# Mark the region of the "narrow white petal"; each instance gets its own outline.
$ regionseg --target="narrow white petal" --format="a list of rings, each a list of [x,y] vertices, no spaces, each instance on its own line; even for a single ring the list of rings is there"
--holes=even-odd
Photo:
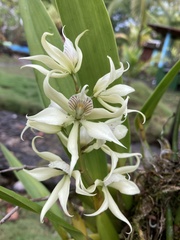
[[[93,138],[89,136],[86,130],[83,126],[81,126],[80,131],[80,145],[83,146],[87,146],[93,139]]]
[[[114,188],[118,190],[122,193],[128,195],[132,195],[139,194],[140,192],[140,191],[137,185],[133,182],[124,178],[124,180],[119,180],[121,181],[111,183],[109,186],[110,187]]]
[[[50,71],[45,68],[39,65],[35,64],[27,64],[21,67],[22,68],[28,67],[33,68],[41,72],[42,74],[47,75],[49,72]]]
[[[48,107],[46,108],[35,115],[31,116],[27,116],[27,119],[31,121],[34,121],[51,125],[63,125],[65,121],[66,121],[68,117],[67,114],[66,114],[59,109],[54,107]]]
[[[138,113],[142,116],[143,120],[142,123],[143,125],[146,121],[146,117],[141,111],[128,109],[127,112],[128,113],[134,112]]]
[[[104,102],[104,104],[101,104],[106,108],[110,110],[110,111],[107,110],[103,108],[94,108],[91,112],[86,118],[88,120],[98,119],[102,119],[107,118],[107,119],[112,118],[122,118],[122,116],[127,114],[127,106],[128,98],[124,100],[122,106],[118,108],[119,107],[112,107],[111,105],[107,104]]]
[[[41,152],[38,151],[35,145],[35,141],[38,137],[39,138],[41,137],[37,136],[33,138],[32,143],[32,148],[39,157],[50,162],[57,161],[63,161],[59,156],[50,152],[45,151]]]
[[[128,129],[126,126],[122,125],[117,125],[113,131],[114,134],[118,140],[122,139],[127,135]]]
[[[40,62],[46,65],[48,68],[52,69],[56,69],[61,72],[64,73],[64,68],[60,67],[62,66],[60,65],[50,57],[46,55],[37,55],[35,56],[31,56],[26,58],[26,59],[31,60],[39,61]]]
[[[50,125],[45,123],[33,121],[28,120],[26,124],[29,127],[35,129],[39,131],[41,131],[48,134],[58,133],[61,129],[61,126],[55,125]]]
[[[101,96],[107,95],[106,96],[110,95],[115,94],[116,94],[120,96],[125,96],[135,91],[135,89],[127,85],[123,84],[118,84],[114,86],[101,93]]]
[[[64,176],[62,180],[60,181],[62,181],[62,185],[61,188],[58,193],[58,197],[62,208],[64,212],[67,216],[72,217],[72,215],[70,215],[67,209],[67,203],[69,195],[70,185],[70,178],[67,174],[66,176]]]
[[[116,152],[112,151],[108,146],[104,144],[101,148],[103,151],[111,157],[111,169],[109,173],[104,179],[104,181],[108,181],[108,180],[111,176],[116,167],[118,162],[118,158],[116,154]]]
[[[96,192],[95,191],[98,186],[103,186],[104,184],[102,180],[96,179],[93,185],[89,186],[86,190],[90,193]]]
[[[49,78],[54,76],[53,75],[54,71],[52,71],[48,73],[44,80],[43,86],[44,90],[45,93],[48,98],[57,104],[64,110],[68,113],[70,113],[71,112],[69,108],[68,103],[69,100],[61,93],[57,91],[53,88],[51,86],[49,83]]]
[[[96,216],[105,211],[108,209],[109,202],[108,201],[108,197],[106,193],[106,191],[103,191],[104,187],[102,190],[104,193],[104,200],[102,204],[99,209],[95,212],[91,214],[83,214],[89,217],[90,216],[91,217],[92,216]]]
[[[117,93],[113,93],[109,95],[101,95],[97,98],[99,102],[101,100],[102,100],[109,103],[121,104],[122,106],[124,103],[125,99],[118,94]]]
[[[75,71],[74,72],[80,71],[79,70],[80,68],[82,63],[83,55],[81,50],[78,46],[79,41],[82,36],[83,36],[86,31],[87,31],[89,30],[85,30],[85,31],[78,35],[76,39],[75,40],[75,46],[78,58],[78,59],[77,63],[75,67]]]
[[[73,126],[70,132],[68,140],[67,148],[69,152],[71,155],[70,169],[70,173],[72,172],[76,164],[79,157],[78,150],[78,143],[79,127],[79,122],[75,121]]]
[[[84,152],[87,152],[85,153],[90,152],[95,149],[96,149],[96,150],[100,148],[104,145],[106,141],[105,140],[101,140],[97,139],[94,144],[92,144],[89,146],[85,148]]]
[[[56,169],[64,171],[62,172],[65,173],[69,174],[69,163],[68,165],[65,161],[61,161],[57,160],[58,161],[52,161],[48,166],[53,169]]]
[[[123,73],[125,71],[122,63],[120,63],[121,67],[119,69],[115,70],[115,67],[113,62],[111,58],[109,56],[108,59],[109,57],[110,67],[110,72],[98,80],[93,90],[95,98],[96,97],[103,91],[106,90],[107,87],[114,81],[120,77]]]
[[[64,43],[64,51],[63,51],[64,53],[67,57],[69,61],[68,63],[67,61],[69,69],[71,69],[72,73],[74,70],[74,68],[78,60],[78,58],[76,50],[74,47],[74,46],[71,40],[69,38],[68,39],[64,33],[64,28],[63,26],[62,33],[65,40]]]
[[[107,141],[113,142],[119,145],[124,147],[123,144],[120,143],[114,135],[112,131],[111,130],[108,125],[103,122],[95,123],[96,122],[85,121],[81,121],[82,125],[86,128],[87,131],[90,136],[96,139],[101,139]]]
[[[131,154],[127,154],[127,157],[131,157],[135,156],[137,160],[137,163],[135,165],[131,166],[125,166],[117,168],[114,170],[114,173],[123,174],[125,174],[133,172],[137,169],[140,163],[140,159],[141,155],[140,153],[133,153]],[[120,154],[116,153],[118,157],[121,156],[119,157],[125,156],[125,154],[121,155],[123,154]]]
[[[91,120],[99,119],[110,118],[115,117],[117,114],[115,112],[111,112],[103,108],[93,108],[91,112],[86,118],[86,119]]]
[[[129,225],[130,229],[130,234],[132,231],[132,227],[130,223],[127,219],[122,213],[118,207],[114,200],[110,194],[107,188],[105,186],[103,189],[104,193],[106,196],[108,203],[110,211],[112,212],[114,216],[115,216],[122,221]]]
[[[42,168],[38,168],[31,170],[23,170],[27,173],[38,180],[39,181],[44,181],[48,179],[56,176],[60,176],[62,173],[62,171],[54,169],[52,169],[48,167],[40,167]]]
[[[94,97],[97,97],[102,91],[106,90],[106,89],[110,83],[112,79],[113,81],[115,78],[115,68],[112,60],[109,56],[110,66],[110,72],[106,74],[97,81],[96,85],[95,85],[93,90],[94,94]]]
[[[103,107],[107,108],[109,111],[116,112],[118,108],[119,109],[118,111],[122,112],[121,115],[125,114],[127,115],[127,106],[129,97],[128,97],[125,99],[124,100],[121,96],[117,95],[113,95],[111,96],[102,96],[101,98],[101,96],[97,98],[97,99]],[[113,103],[120,105],[120,107],[115,107],[109,104],[110,103],[115,104]],[[118,116],[119,118],[120,116],[120,115]]]
[[[62,179],[56,186],[53,190],[50,196],[43,207],[40,215],[40,221],[43,222],[43,219],[48,210],[50,209],[57,200],[58,198],[58,194],[63,185],[64,182],[62,182]]]
[[[81,175],[79,171],[77,170],[76,170],[72,172],[72,176],[75,178],[76,192],[76,193],[87,196],[94,196],[95,194],[90,193],[85,187],[81,178]]]
[[[70,73],[68,66],[69,62],[69,60],[65,54],[59,49],[53,45],[49,43],[46,39],[46,36],[52,36],[52,34],[46,32],[42,35],[41,42],[43,47],[49,56],[54,59],[57,63],[61,65],[62,69],[63,67],[65,72],[66,71]]]

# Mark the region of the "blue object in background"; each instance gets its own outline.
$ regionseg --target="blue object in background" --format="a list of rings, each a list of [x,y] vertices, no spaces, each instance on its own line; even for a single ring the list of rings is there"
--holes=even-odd
[[[3,46],[12,51],[13,52],[19,53],[22,54],[28,55],[30,54],[29,49],[27,46],[23,46],[16,44],[12,44],[12,43],[8,41],[4,41],[3,44]]]
[[[22,46],[14,44],[11,45],[7,47],[11,50],[11,51],[21,53],[29,55],[27,54],[29,54],[29,50],[27,46]]]
[[[161,57],[158,65],[158,68],[160,68],[164,67],[166,57],[168,57],[168,52],[171,45],[171,34],[169,33],[167,33],[165,38],[161,53]]]

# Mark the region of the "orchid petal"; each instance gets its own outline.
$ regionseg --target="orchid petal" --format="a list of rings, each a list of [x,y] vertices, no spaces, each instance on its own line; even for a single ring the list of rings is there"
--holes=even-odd
[[[28,127],[33,128],[37,130],[48,134],[52,134],[57,133],[61,130],[61,126],[53,125],[51,125],[39,122],[33,121],[28,120],[27,123],[26,123]]]
[[[132,231],[132,227],[130,223],[127,219],[122,213],[112,197],[109,192],[107,188],[105,186],[102,190],[104,193],[106,199],[107,197],[108,206],[110,210],[113,214],[115,216],[122,221],[129,225],[130,229],[130,234]]]
[[[131,156],[135,156],[137,160],[137,163],[135,165],[131,166],[125,166],[117,168],[114,170],[114,173],[123,174],[125,174],[133,172],[137,169],[140,163],[140,161],[139,157],[141,157],[141,154],[137,153],[133,153],[132,155],[131,153]],[[118,157],[121,155],[117,154]],[[129,156],[130,158],[130,155]]]
[[[118,162],[118,158],[116,154],[116,152],[112,151],[108,146],[104,144],[101,148],[104,152],[110,156],[111,156],[111,169],[109,173],[105,178],[104,181],[107,181],[111,176],[116,167]]]
[[[46,32],[42,35],[41,42],[43,47],[49,56],[55,60],[56,62],[60,64],[63,69],[64,67],[64,71],[69,72],[70,74],[70,69],[68,68],[69,62],[69,60],[67,56],[59,49],[53,45],[49,43],[46,39],[47,35],[51,36],[54,35],[47,32]]]
[[[50,178],[62,175],[63,173],[64,172],[54,169],[53,169],[46,167],[40,167],[42,168],[38,168],[31,170],[23,170],[27,173],[38,180],[39,181],[44,181]]]
[[[75,121],[73,126],[70,132],[68,140],[67,148],[69,152],[71,155],[70,172],[70,174],[73,170],[79,157],[78,150],[78,136],[79,132],[78,134],[79,128],[79,122]]]
[[[114,86],[101,93],[101,97],[104,96],[112,95],[113,93],[113,95],[116,94],[120,96],[125,96],[135,91],[135,89],[127,85],[123,84],[118,84]]]
[[[37,155],[41,158],[50,162],[59,161],[63,161],[59,156],[50,152],[45,151],[41,152],[38,151],[35,145],[35,140],[38,138],[42,138],[38,136],[37,136],[33,138],[32,143],[32,148]]]
[[[78,58],[77,64],[76,64],[75,68],[75,72],[78,72],[80,68],[82,63],[82,59],[83,57],[81,49],[78,47],[78,44],[80,39],[84,34],[84,33],[88,31],[89,30],[86,30],[84,31],[80,34],[79,34],[75,40],[75,47],[77,52]]]
[[[88,192],[84,185],[82,181],[80,172],[76,170],[72,172],[72,176],[75,178],[76,192],[76,193],[87,196],[93,196],[96,194],[92,194]]]
[[[93,139],[93,138],[89,136],[86,130],[82,125],[80,128],[80,144],[81,146],[85,146],[89,144]]]
[[[109,56],[108,59],[109,57],[110,67],[110,72],[99,79],[96,84],[93,90],[94,94],[94,97],[96,97],[101,94],[102,91],[106,90],[106,89],[112,82],[120,77],[123,73],[125,71],[122,63],[120,63],[121,67],[119,69],[115,70],[114,64],[111,58]]]
[[[86,216],[91,217],[96,216],[100,214],[108,209],[109,205],[108,199],[106,195],[106,192],[103,191],[103,188],[102,190],[104,193],[104,200],[102,204],[98,210],[93,213],[89,214],[83,214]]]
[[[62,188],[63,183],[62,179],[55,187],[52,192],[50,196],[43,207],[40,215],[40,221],[43,222],[43,219],[48,210],[50,209],[57,200],[58,198],[58,194],[61,188]]]
[[[142,124],[144,124],[146,121],[146,117],[141,111],[135,110],[127,109],[127,113],[135,112],[140,114],[142,116],[143,120]]]
[[[109,186],[110,187],[111,187],[118,190],[122,193],[128,195],[132,195],[139,194],[140,192],[140,191],[137,185],[133,182],[124,178],[124,180],[119,180],[121,181],[111,183]]]
[[[47,75],[49,72],[50,71],[45,68],[39,65],[35,64],[27,64],[23,66],[20,68],[28,67],[33,68],[41,72],[42,74]],[[69,74],[67,73],[62,72],[64,73],[60,72],[62,71],[56,70],[56,72],[53,72],[51,76],[51,77],[56,78],[62,78],[67,76]]]
[[[72,215],[70,215],[67,209],[67,203],[69,195],[70,187],[70,177],[67,175],[65,175],[61,181],[61,188],[59,189],[58,196],[61,206],[64,212],[67,216],[72,217]]]
[[[124,147],[124,145],[119,142],[117,138],[116,138],[111,130],[108,125],[103,122],[101,122],[97,123],[83,120],[82,122],[81,120],[82,125],[86,128],[87,131],[90,136],[96,139],[100,139],[116,143],[117,144]]]
[[[95,142],[95,143],[92,144],[84,149],[84,152],[88,153],[89,152],[90,152],[95,149],[96,149],[96,150],[100,148],[104,145],[106,141],[104,140],[97,139]]]
[[[55,60],[50,57],[46,55],[38,55],[34,56],[26,57],[26,60],[33,60],[38,61],[44,64],[49,68],[52,69],[56,69],[61,72],[64,73],[64,68],[62,68]]]
[[[117,126],[116,126],[113,132],[116,137],[118,140],[122,139],[127,135],[128,129],[125,125],[119,125]]]
[[[103,95],[97,98],[100,103],[102,102],[100,101],[102,101],[110,103],[120,104],[123,105],[123,104],[125,100],[125,99],[118,94],[117,93],[113,93],[109,95]]]
[[[69,101],[63,94],[57,91],[53,88],[51,86],[49,83],[49,79],[53,74],[56,71],[52,71],[48,73],[44,80],[43,86],[44,90],[45,93],[47,97],[57,104],[68,113],[71,113],[71,111],[68,105],[68,101]]]
[[[53,107],[49,107],[44,109],[35,115],[31,116],[27,116],[27,119],[31,121],[35,121],[44,124],[55,125],[59,126],[64,124],[63,123],[67,120],[68,115],[58,109]]]
[[[64,161],[60,161],[59,160],[51,162],[48,166],[51,168],[56,169],[60,170],[59,169],[63,171],[63,173],[69,174],[69,164],[68,164]]]
[[[99,186],[103,186],[103,181],[98,179],[96,179],[93,185],[89,186],[86,190],[90,193],[96,192],[95,191],[98,185]]]

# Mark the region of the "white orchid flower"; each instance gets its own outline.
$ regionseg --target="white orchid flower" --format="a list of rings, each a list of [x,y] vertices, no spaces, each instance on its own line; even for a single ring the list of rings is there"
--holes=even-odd
[[[49,78],[51,75],[51,71],[46,77],[44,81],[44,89],[46,96],[52,101],[51,105],[43,110],[37,114],[33,116],[27,116],[28,121],[24,130],[22,134],[29,127],[33,128],[37,130],[42,131],[46,133],[57,133],[64,129],[70,125],[73,125],[69,133],[67,141],[67,148],[72,157],[71,158],[70,169],[71,173],[74,168],[79,157],[78,148],[78,143],[80,142],[79,135],[80,129],[82,125],[90,138],[112,142],[124,147],[117,138],[109,126],[104,122],[92,122],[95,120],[107,119],[112,118],[116,118],[122,116],[126,112],[127,106],[126,107],[127,102],[125,101],[123,102],[121,107],[117,108],[115,112],[111,112],[103,108],[93,108],[93,102],[91,98],[86,95],[88,86],[86,85],[82,88],[81,92],[72,96],[68,99],[61,93],[52,88],[49,83]]]
[[[98,80],[94,87],[93,92],[93,96],[96,97],[99,102],[106,108],[111,111],[114,111],[115,107],[112,106],[108,103],[115,104],[123,104],[121,103],[125,100],[121,97],[123,97],[134,91],[135,90],[131,87],[127,85],[123,84],[117,84],[109,88],[108,88],[110,84],[111,84],[117,79],[122,76],[123,73],[129,69],[124,69],[123,64],[120,62],[121,67],[120,68],[116,70],[113,62],[111,58],[109,56],[110,67],[110,72],[106,74]]]
[[[80,172],[77,170],[72,171],[71,175],[70,172],[70,165],[65,162],[58,156],[57,155],[50,152],[40,152],[36,149],[35,144],[35,139],[38,137],[35,137],[32,142],[32,147],[35,152],[36,152],[38,156],[50,162],[48,166],[49,167],[42,167],[36,168],[32,170],[23,170],[35,178],[39,181],[44,181],[53,177],[60,176],[62,176],[61,180],[58,183],[53,190],[51,194],[43,207],[41,212],[40,217],[41,222],[43,222],[44,217],[47,212],[58,199],[64,212],[67,216],[72,217],[69,213],[67,209],[67,205],[70,189],[71,179],[73,178],[75,181],[75,189],[76,193],[87,196],[92,196],[95,194],[92,194],[85,190],[85,188],[82,181]]]
[[[33,60],[38,61],[46,66],[47,68],[44,67],[37,64],[28,64],[22,67],[30,67],[36,69],[42,73],[42,74],[47,75],[50,70],[49,69],[55,70],[52,76],[52,77],[57,78],[61,78],[74,73],[78,72],[81,66],[82,60],[83,57],[82,52],[78,45],[81,38],[87,30],[78,35],[75,41],[74,46],[70,39],[65,36],[64,32],[64,28],[63,26],[62,33],[65,40],[64,43],[64,50],[62,51],[55,46],[48,42],[46,39],[47,36],[52,36],[53,34],[46,32],[42,35],[41,42],[42,45],[44,49],[48,55],[39,55],[22,58],[21,59]]]
[[[91,214],[84,214],[87,216],[95,216],[105,211],[109,208],[109,209],[113,214],[115,216],[122,221],[123,221],[128,224],[130,228],[130,232],[132,231],[132,227],[130,223],[127,218],[123,215],[115,201],[111,195],[109,191],[109,188],[113,188],[117,190],[121,193],[128,195],[134,195],[140,193],[140,191],[137,185],[129,179],[129,176],[128,174],[134,171],[138,168],[140,162],[138,154],[132,154],[137,157],[137,161],[136,165],[132,166],[125,166],[123,167],[115,168],[116,164],[114,160],[114,164],[112,164],[112,166],[111,170],[107,176],[102,180],[97,179],[94,184],[87,189],[90,193],[94,192],[98,186],[98,190],[101,186],[104,197],[102,204],[99,209],[95,212]],[[114,152],[115,156],[117,157],[116,153]],[[126,178],[125,174],[126,176],[127,174],[128,178]]]

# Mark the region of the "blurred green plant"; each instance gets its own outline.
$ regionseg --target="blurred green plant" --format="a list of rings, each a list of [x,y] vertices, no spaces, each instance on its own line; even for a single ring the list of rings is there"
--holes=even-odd
[[[100,145],[104,151],[94,151],[82,155],[79,160],[80,169],[84,175],[85,187],[79,177],[79,171],[73,170],[71,174],[75,174],[75,189],[83,194],[86,190],[87,195],[93,193],[93,189],[98,185],[97,194],[89,199],[85,196],[80,197],[75,203],[69,202],[69,207],[73,212],[75,218],[64,220],[63,212],[58,214],[59,210],[52,209],[47,212],[47,216],[62,239],[98,239],[109,240],[110,238],[117,239],[124,239],[124,235],[127,229],[108,211],[98,215],[93,221],[86,217],[81,217],[81,209],[78,205],[80,200],[83,204],[83,207],[88,207],[92,209],[94,204],[95,211],[103,207],[105,211],[108,207],[113,214],[125,222],[131,227],[130,222],[123,216],[128,208],[130,215],[132,209],[142,201],[141,197],[134,199],[123,194],[116,194],[114,190],[121,187],[125,194],[131,184],[131,194],[139,188],[133,182],[125,178],[124,174],[132,172],[137,168],[138,160],[136,165],[124,166],[125,160],[121,166],[115,169],[119,156],[126,160],[130,146],[129,133],[122,143],[128,148],[125,150],[113,143],[106,145]],[[119,68],[119,64],[118,53],[111,24],[105,6],[101,0],[95,0],[86,2],[82,0],[56,0],[56,6],[60,13],[62,22],[66,27],[66,35],[74,42],[78,34],[88,29],[88,35],[84,36],[80,44],[81,49],[83,53],[83,63],[81,68],[77,75],[78,79],[74,79],[76,84],[80,82],[82,86],[86,85],[88,79],[89,90],[92,95],[99,94],[100,101],[107,109],[110,108],[112,112],[116,108],[103,101],[108,96],[95,92],[102,88],[105,94],[108,90],[104,86],[111,78],[116,79],[115,75],[118,73],[114,70]],[[53,32],[53,38],[48,38],[54,46],[47,47],[49,53],[56,57],[56,51],[52,54],[53,49],[63,48],[63,43],[53,22],[49,17],[45,8],[40,1],[32,0],[31,2],[27,0],[19,0],[20,8],[24,24],[31,55],[42,55],[38,58],[44,59],[45,53],[41,45],[41,37],[44,32]],[[69,76],[64,79],[54,79],[52,87],[49,84],[49,78],[55,71],[48,73],[45,79],[39,72],[36,72],[36,78],[45,108],[46,112],[53,109],[53,105],[48,109],[49,101],[48,97],[57,101],[60,107],[65,106],[63,112],[64,116],[67,110],[66,99],[62,94],[68,97],[73,96],[71,103],[72,108],[77,99],[83,100],[86,96],[85,87],[82,88],[78,94],[74,95],[74,86],[69,83]],[[178,72],[180,68],[180,60],[168,73],[142,108],[142,111],[146,116],[148,124],[159,101],[167,89],[173,78]],[[58,172],[62,175],[63,173],[64,184],[69,183],[69,175],[66,162],[62,167],[62,160],[56,155],[49,152],[38,152],[33,141],[32,145],[35,152],[43,158],[51,162],[48,171],[46,166],[39,177],[43,179],[47,172],[52,176]],[[31,201],[10,190],[0,187],[0,197],[5,200],[33,212],[40,213],[42,208],[39,204]],[[29,178],[28,172],[16,172],[17,177],[22,181],[31,197],[43,197],[48,194],[44,186]],[[145,130],[142,124],[143,120],[138,111],[135,123],[140,136],[142,146],[146,151],[148,144],[145,137]],[[19,167],[19,170],[23,168],[17,159],[1,144],[1,149],[8,161],[11,167]],[[68,138],[60,136],[63,143],[71,153],[81,153],[84,147],[76,149],[75,145],[72,138],[70,144],[67,144]],[[142,233],[142,229],[138,221],[139,213],[135,212],[133,219],[135,228],[135,234],[138,234],[138,240]],[[49,124],[48,130],[54,129],[53,124],[56,119],[49,123],[48,120],[52,117],[49,113],[45,118],[43,114],[34,116],[34,118],[42,117],[44,126]],[[87,129],[93,135],[104,136],[111,138],[104,132],[100,134],[100,129],[97,128]],[[112,163],[109,173],[109,178],[106,177],[108,168],[105,153],[111,156]],[[145,170],[150,157],[144,150],[144,158],[142,163]],[[53,195],[57,195],[57,185],[46,204],[51,205],[55,202],[52,198]],[[100,79],[109,69],[107,55],[112,58],[110,74]],[[92,145],[90,144],[87,149],[96,148],[102,143],[97,141]],[[166,223],[166,227],[172,231],[172,221],[167,219]],[[76,126],[82,119],[82,125],[87,123],[84,119],[78,118],[73,125]],[[27,123],[33,126],[33,121],[30,116]],[[68,192],[64,188],[64,196],[58,196],[62,200]],[[54,62],[48,60],[49,67],[54,66]],[[146,186],[147,181],[141,181],[142,188]],[[116,85],[112,85],[112,89],[113,96]],[[128,125],[127,121],[125,127],[121,127],[121,130],[125,130]],[[166,232],[166,239],[169,240],[169,232]],[[149,162],[149,166],[155,166],[154,162]],[[89,186],[90,181],[95,181],[94,185]],[[64,67],[63,69],[55,74],[64,73]],[[114,103],[114,99],[112,96],[109,103]],[[72,129],[70,135],[73,136],[75,128]],[[165,199],[162,192],[159,199]],[[38,170],[35,168],[33,174],[36,175]],[[123,215],[119,210],[118,206],[121,206]],[[154,184],[157,178],[152,177]],[[98,125],[98,122],[93,122],[94,126]],[[76,154],[72,154],[72,158],[76,158]],[[126,109],[127,113],[134,110]],[[160,195],[161,188],[156,192]],[[123,83],[120,78],[117,83]],[[172,215],[167,212],[167,218]],[[80,110],[77,114],[83,115]],[[92,89],[95,84],[97,89]],[[112,186],[112,191],[107,188]],[[117,96],[118,100],[119,95],[120,87]],[[169,188],[164,191],[170,192]],[[69,16],[69,12],[74,13]],[[101,114],[102,110],[96,114]],[[178,123],[174,125],[178,128]],[[84,139],[85,143],[89,139]],[[120,171],[122,175],[117,175]],[[102,196],[101,187],[104,194]],[[177,214],[174,218],[178,219]],[[145,180],[147,180],[145,171]],[[67,207],[62,205],[63,209]],[[124,135],[123,131],[119,132]],[[144,175],[140,174],[139,178]],[[94,103],[99,106],[97,102]],[[66,124],[68,120],[66,117]]]

